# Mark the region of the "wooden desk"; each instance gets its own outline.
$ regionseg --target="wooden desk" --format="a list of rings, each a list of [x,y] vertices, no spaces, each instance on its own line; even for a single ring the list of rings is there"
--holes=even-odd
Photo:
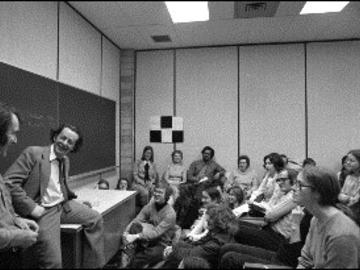
[[[135,216],[135,197],[136,191],[103,190],[89,189],[85,189],[75,192],[78,196],[77,200],[84,201],[88,201],[93,205],[93,209],[99,212],[103,216],[104,222],[105,255],[106,262],[108,262],[117,252],[120,246],[121,235],[129,223]],[[82,256],[82,249],[83,235],[82,226],[78,224],[63,224],[61,227],[62,253],[63,257],[63,268],[81,268]]]

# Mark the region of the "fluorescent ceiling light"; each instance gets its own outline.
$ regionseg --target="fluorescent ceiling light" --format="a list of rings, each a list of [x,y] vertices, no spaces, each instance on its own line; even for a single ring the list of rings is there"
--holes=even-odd
[[[205,21],[209,20],[209,16],[208,3],[207,1],[195,2],[190,1],[188,2],[176,1],[173,1],[169,2],[165,2],[166,5],[172,19],[173,23],[189,22],[198,21]]]
[[[335,12],[339,12],[350,2],[348,1],[331,1],[325,2],[319,1],[307,1],[300,13],[301,15],[306,14],[320,13]]]

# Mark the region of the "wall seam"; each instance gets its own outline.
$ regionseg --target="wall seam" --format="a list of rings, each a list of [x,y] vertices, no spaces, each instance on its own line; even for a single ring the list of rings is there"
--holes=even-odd
[[[308,105],[307,90],[308,86],[307,88],[307,43],[304,43],[304,73],[305,93],[305,133],[305,155],[307,159],[308,157]]]

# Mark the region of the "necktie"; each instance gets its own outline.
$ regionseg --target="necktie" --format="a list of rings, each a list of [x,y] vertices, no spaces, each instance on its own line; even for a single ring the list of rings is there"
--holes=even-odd
[[[61,190],[63,194],[64,200],[65,201],[69,200],[68,199],[66,186],[65,173],[64,159],[57,158],[59,166],[59,181]]]
[[[145,176],[144,178],[146,181],[151,179],[149,179],[149,165],[147,162],[144,167],[145,171]]]

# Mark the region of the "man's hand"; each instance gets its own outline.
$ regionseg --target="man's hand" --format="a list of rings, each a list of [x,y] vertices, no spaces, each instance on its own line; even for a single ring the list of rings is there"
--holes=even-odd
[[[38,232],[39,231],[39,227],[37,223],[34,221],[29,219],[18,217],[17,217],[15,221],[15,222],[21,229],[26,230],[30,230],[34,232]]]
[[[126,234],[125,236],[124,234],[127,243],[131,243],[138,239],[139,237],[139,235],[137,234]]]
[[[35,218],[37,219],[41,217],[45,211],[45,208],[39,205],[36,205],[34,209],[33,210],[30,215]]]
[[[13,246],[16,247],[24,248],[24,249],[29,247],[35,243],[36,243],[38,235],[38,233],[31,230],[16,230],[17,233],[15,235],[12,241]]]
[[[172,246],[166,246],[166,247],[163,252],[163,258],[165,259],[171,254],[173,250]]]

